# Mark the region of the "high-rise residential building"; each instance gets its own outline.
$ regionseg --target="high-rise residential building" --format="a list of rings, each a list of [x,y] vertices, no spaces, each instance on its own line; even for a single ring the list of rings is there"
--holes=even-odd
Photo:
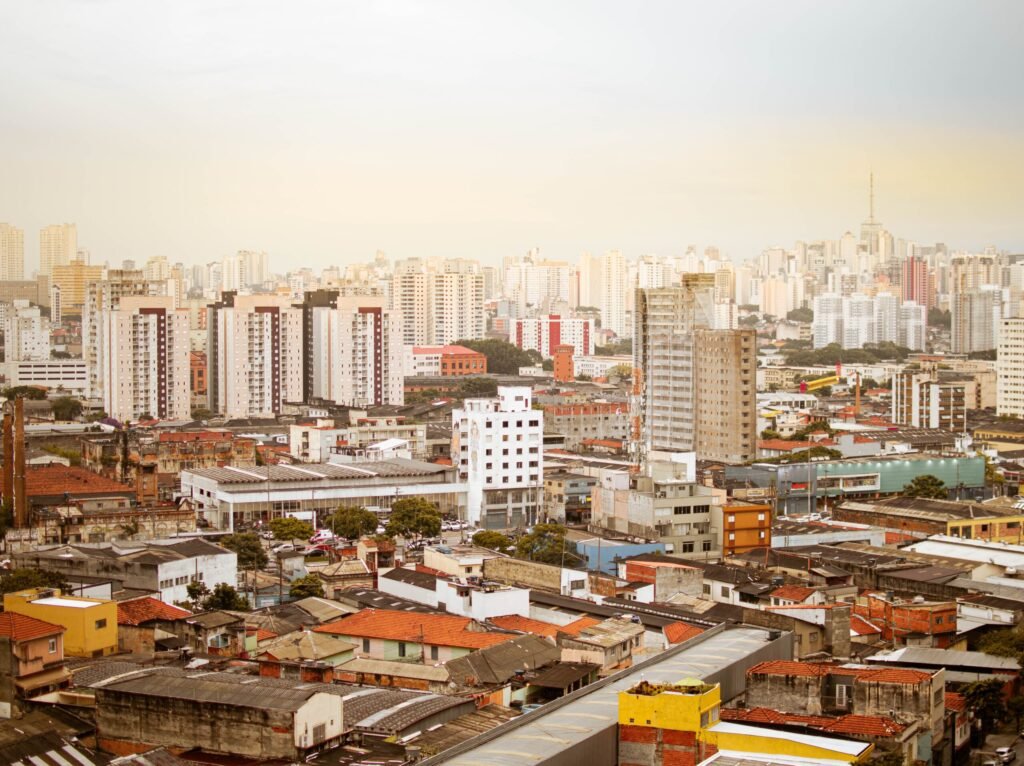
[[[757,369],[757,335],[754,329],[732,330],[696,329],[695,334],[695,358],[697,362],[692,372],[696,394],[695,450],[700,459],[735,463],[745,462],[756,458],[757,448],[756,379]]]
[[[461,481],[467,483],[467,521],[487,529],[518,529],[534,524],[543,502],[543,411],[532,409],[532,390],[526,387],[499,387],[495,399],[466,399],[461,409],[453,410],[451,455]]]
[[[188,318],[187,310],[175,310],[173,298],[166,296],[148,297],[122,297],[117,308],[102,310],[100,317],[102,328],[102,341],[99,351],[99,363],[103,370],[103,407],[110,417],[123,421],[132,421],[147,416],[166,420],[189,419],[191,411],[191,378]]]
[[[935,373],[927,372],[905,371],[893,375],[892,400],[892,419],[894,423],[920,428],[934,428],[948,430],[958,433],[965,433],[967,405],[966,384],[961,381],[941,381]]]
[[[857,294],[843,299],[842,304],[843,321],[842,342],[843,348],[861,348],[870,343],[874,343],[876,338],[875,317],[875,303],[873,299],[864,295]]]
[[[355,407],[382,405],[400,405],[404,403],[404,351],[401,322],[398,313],[387,306],[387,299],[382,296],[339,296],[337,291],[314,291],[306,294],[302,308],[305,350],[303,391],[307,403],[315,400]]]
[[[880,343],[885,342],[899,343],[900,339],[901,306],[899,297],[891,293],[883,292],[876,295],[873,302],[874,320],[874,342]]]
[[[268,276],[268,257],[266,252],[241,250],[234,255],[225,257],[221,264],[220,283],[222,291],[237,291],[257,287],[261,287]]]
[[[729,456],[740,452],[748,433],[745,426],[754,420],[755,397],[738,394],[735,402],[729,397],[736,392],[711,391],[711,387],[720,386],[719,377],[734,383],[737,391],[752,390],[744,383],[749,372],[752,341],[749,334],[714,329],[714,274],[686,274],[680,287],[637,290],[633,354],[633,366],[639,369],[643,382],[642,439],[645,450],[695,451],[701,443],[701,427],[707,430],[707,445],[718,444],[722,421],[735,419],[738,448],[729,445]],[[729,399],[730,412],[721,416],[713,412],[697,413],[702,401],[709,402],[708,407],[722,406],[724,399]],[[725,454],[716,454],[714,459],[731,459]],[[711,335],[697,331],[714,331]],[[702,353],[708,356],[706,365]]]
[[[828,293],[815,297],[813,304],[813,316],[812,327],[813,345],[815,349],[822,348],[832,344],[840,344],[844,342],[843,327],[843,298],[837,293]]]
[[[24,280],[24,230],[6,223],[0,223],[0,281],[19,280]]]
[[[594,333],[593,320],[589,319],[566,317],[554,315],[514,320],[510,333],[510,341],[520,348],[527,350],[536,350],[546,359],[552,358],[557,347],[564,344],[572,346],[577,355],[589,356],[594,354]]]
[[[432,275],[429,284],[428,324],[430,337],[429,345],[449,345],[463,339],[474,340],[484,337],[486,330],[486,318],[483,306],[483,279],[477,262],[460,259],[451,259],[444,262],[440,270]]]
[[[73,315],[80,316],[83,310],[87,287],[90,283],[104,278],[105,267],[97,265],[90,265],[80,260],[74,260],[66,264],[55,264],[52,268],[51,284],[56,285],[61,291],[63,315]]]
[[[1002,290],[997,285],[986,284],[981,286],[958,289],[951,293],[950,301],[951,311],[951,349],[953,353],[968,354],[975,352],[994,350],[997,346],[1000,326],[1003,317]]]
[[[1015,317],[1002,320],[1001,324],[997,357],[997,415],[1024,418],[1024,318]]]
[[[632,329],[627,322],[628,269],[626,260],[620,251],[614,250],[605,254],[599,262],[596,296],[596,306],[600,311],[603,329],[608,329],[621,337],[630,337]]]
[[[455,344],[458,340],[470,340],[484,337],[486,330],[486,318],[484,310],[484,278],[477,262],[460,259],[434,261],[412,258],[396,262],[391,285],[391,306],[400,314],[404,344],[418,346]]]
[[[927,342],[927,312],[925,306],[913,301],[904,301],[900,307],[899,334],[898,344],[913,350],[925,350]]]
[[[934,307],[936,298],[935,291],[934,277],[926,261],[920,257],[912,256],[905,259],[902,266],[902,298],[904,302],[912,301],[925,307],[926,311]]]
[[[143,268],[144,276],[147,280],[158,281],[167,280],[170,275],[171,265],[165,256],[154,256],[149,258]]]
[[[39,253],[40,259],[39,273],[50,278],[55,267],[69,264],[77,259],[78,248],[77,241],[77,228],[75,224],[54,224],[40,230],[39,241]]]
[[[31,305],[27,300],[17,300],[11,305],[7,306],[3,324],[5,344],[5,361],[44,361],[50,359],[50,321],[42,315],[40,307]]]
[[[524,259],[515,259],[507,265],[504,275],[504,295],[512,301],[517,316],[526,316],[530,309],[544,309],[559,301],[568,301],[570,294],[569,284],[570,268],[567,262],[542,260],[538,251],[533,250]]]
[[[229,418],[272,417],[282,412],[284,402],[301,402],[303,398],[303,310],[292,305],[289,296],[263,295],[239,295],[227,291],[220,302],[207,308],[208,345],[208,375],[209,409]]]
[[[118,309],[123,297],[152,297],[165,295],[166,283],[146,280],[142,270],[113,269],[108,271],[103,279],[96,279],[87,283],[82,310],[82,338],[83,354],[88,376],[88,397],[98,401],[103,397],[106,381],[104,367],[100,364],[99,351],[103,342],[104,325],[101,320],[103,312]]]

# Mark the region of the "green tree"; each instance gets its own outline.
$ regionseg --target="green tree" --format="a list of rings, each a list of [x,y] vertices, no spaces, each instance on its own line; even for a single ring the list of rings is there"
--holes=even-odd
[[[224,610],[237,611],[250,611],[250,605],[247,599],[232,586],[226,583],[218,583],[204,600],[201,607],[205,611]]]
[[[949,330],[951,327],[951,312],[948,310],[944,310],[934,307],[928,310],[927,322],[930,327]]]
[[[607,370],[606,375],[608,378],[617,377],[624,380],[632,378],[633,370],[632,365],[626,364],[620,364],[612,367]]]
[[[269,525],[275,539],[279,540],[308,539],[314,532],[312,525],[305,521],[291,517],[282,517],[270,520]]]
[[[322,581],[318,575],[314,574],[310,574],[297,579],[292,582],[289,592],[290,597],[296,600],[311,597],[317,597],[321,598],[325,595]]]
[[[989,679],[969,683],[960,690],[965,699],[966,705],[982,723],[982,729],[988,732],[1001,717],[1004,711],[1002,691],[1002,682],[997,679]]]
[[[632,353],[632,339],[621,339],[613,342],[608,345],[595,347],[595,355],[600,356],[608,356],[627,355]]]
[[[497,551],[505,551],[512,546],[512,542],[510,538],[505,535],[495,531],[486,530],[482,530],[475,533],[472,538],[473,545]]]
[[[542,363],[542,369],[545,371],[553,371],[554,367],[554,363],[553,359],[544,359]]]
[[[457,393],[460,398],[489,397],[496,395],[497,391],[497,381],[492,378],[473,376],[468,376],[461,379]]]
[[[219,543],[224,547],[236,553],[238,558],[238,567],[242,569],[262,569],[268,562],[268,557],[258,536],[252,533],[236,533],[223,538]]]
[[[208,420],[214,413],[207,408],[201,407],[192,409],[191,414],[192,420]]]
[[[393,503],[392,510],[387,527],[387,534],[391,536],[401,536],[405,538],[420,536],[432,537],[438,535],[441,529],[441,518],[440,513],[436,505],[421,497],[401,498]]]
[[[373,534],[376,530],[378,525],[377,515],[361,507],[341,507],[327,519],[327,526],[341,537],[351,539],[358,539],[365,535]]]
[[[516,544],[516,555],[520,558],[538,562],[562,566],[573,567],[580,565],[584,561],[575,552],[574,548],[566,538],[566,528],[558,524],[538,524],[533,527],[532,531],[519,539]]]
[[[876,751],[877,755],[870,761],[871,766],[905,766],[905,756],[899,748],[885,751]]]
[[[51,402],[51,406],[55,419],[61,421],[71,421],[76,419],[82,414],[83,406],[79,400],[71,397],[59,397]]]
[[[34,588],[55,588],[64,591],[68,589],[68,585],[63,576],[56,572],[32,568],[17,568],[9,571],[0,576],[0,593],[4,594]]]
[[[777,431],[770,428],[766,428],[761,432],[760,437],[761,439],[766,440],[781,439],[782,435]]]
[[[918,498],[945,499],[948,497],[948,492],[944,483],[933,475],[925,474],[915,478],[903,488],[903,495],[907,497]]]
[[[814,316],[813,309],[806,307],[799,307],[788,312],[786,318],[792,321],[804,322],[808,323],[813,321]]]
[[[141,530],[141,523],[136,519],[119,525],[121,530],[128,540],[132,540]]]
[[[843,454],[841,451],[822,446],[816,446],[808,449],[791,453],[777,458],[775,462],[782,464],[788,464],[808,462],[810,459],[822,458],[829,460],[837,460],[842,458]]]
[[[1018,695],[1009,699],[1006,703],[1006,709],[1009,715],[1012,716],[1015,723],[1015,731],[1020,731],[1021,720],[1024,715],[1024,696]]]
[[[995,656],[1012,658],[1020,660],[1024,659],[1024,635],[1019,628],[1005,628],[991,631],[983,635],[978,641],[977,650]]]
[[[0,396],[7,399],[13,399],[20,396],[30,400],[43,400],[47,398],[45,390],[36,387],[23,385],[5,388],[0,392]]]

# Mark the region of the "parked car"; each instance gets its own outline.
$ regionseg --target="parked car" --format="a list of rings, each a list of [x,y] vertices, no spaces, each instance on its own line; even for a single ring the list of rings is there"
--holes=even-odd
[[[995,753],[1001,763],[1005,764],[1013,762],[1016,759],[1017,755],[1014,749],[1010,747],[1000,747],[995,750]]]
[[[275,553],[286,552],[290,552],[296,550],[296,547],[293,543],[284,542],[276,545],[272,546],[271,551]]]

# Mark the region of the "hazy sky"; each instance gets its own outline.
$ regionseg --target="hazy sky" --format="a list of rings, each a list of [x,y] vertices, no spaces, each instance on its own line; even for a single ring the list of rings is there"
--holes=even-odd
[[[575,259],[581,251],[677,254],[689,244],[717,244],[737,260],[794,239],[835,238],[867,217],[867,173],[875,171],[878,218],[898,237],[965,248],[1024,246],[1024,2],[865,1],[847,2],[568,2],[443,2],[139,2],[0,0],[0,219],[25,228],[28,268],[36,265],[38,229],[46,223],[74,221],[95,262],[164,255],[187,263],[214,260],[241,248],[266,249],[274,270],[368,260],[378,247],[396,258],[420,255],[469,256],[492,262],[537,246],[549,257]]]

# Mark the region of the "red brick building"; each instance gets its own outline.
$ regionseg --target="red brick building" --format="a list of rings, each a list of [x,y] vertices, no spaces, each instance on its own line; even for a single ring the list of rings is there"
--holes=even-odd
[[[957,606],[955,602],[939,602],[920,600],[907,601],[881,593],[869,593],[858,598],[854,608],[855,614],[881,630],[883,640],[893,642],[897,647],[909,645],[945,648],[956,640],[957,620]]]
[[[190,352],[191,390],[192,396],[204,396],[208,393],[207,371],[207,355],[203,352]]]

